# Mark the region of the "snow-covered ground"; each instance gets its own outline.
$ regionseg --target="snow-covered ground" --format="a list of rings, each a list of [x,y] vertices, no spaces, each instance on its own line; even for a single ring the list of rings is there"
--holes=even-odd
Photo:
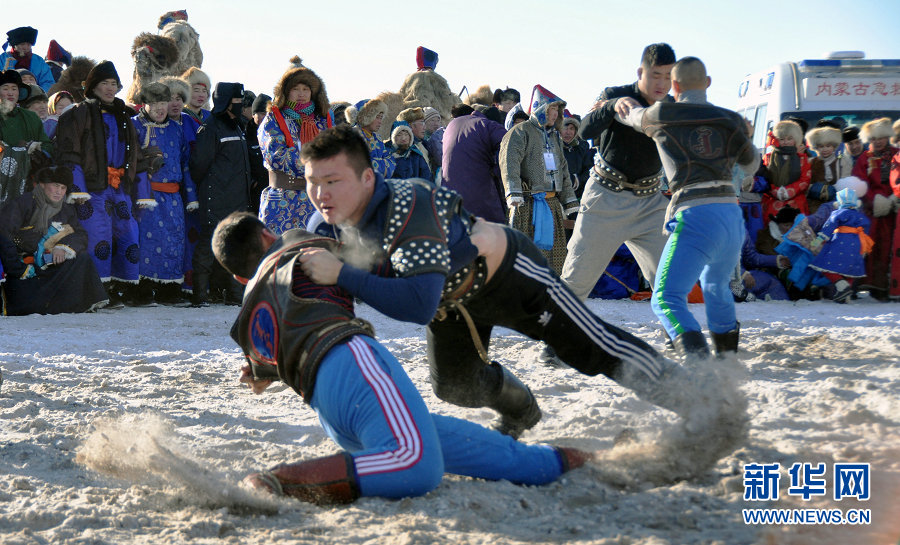
[[[743,386],[749,402],[750,428],[747,440],[711,470],[687,481],[661,485],[634,480],[625,486],[608,478],[610,467],[583,467],[544,487],[527,487],[448,476],[437,490],[425,496],[398,501],[364,498],[347,507],[323,508],[294,501],[259,499],[235,486],[245,473],[281,463],[334,453],[337,449],[320,429],[314,413],[289,389],[254,396],[237,381],[242,358],[227,334],[237,309],[220,305],[206,309],[150,308],[82,315],[0,318],[0,364],[4,380],[0,392],[0,544],[364,543],[435,544],[577,543],[618,545],[793,543],[897,544],[900,531],[900,305],[860,300],[848,305],[820,302],[741,304]],[[537,345],[519,334],[496,329],[490,356],[511,368],[536,392],[545,418],[521,439],[609,452],[622,429],[631,428],[644,438],[672,427],[674,416],[643,402],[605,378],[546,368],[536,362]],[[489,423],[492,411],[457,408],[435,399],[428,384],[423,327],[386,320],[364,306],[358,313],[375,324],[378,337],[401,361],[434,411]],[[871,499],[833,501],[830,477],[827,496],[804,501],[789,493],[789,469],[794,462],[823,463],[862,462],[871,463]],[[747,525],[741,510],[761,507],[871,509],[871,525]],[[590,301],[593,311],[662,348],[662,338],[648,302]],[[780,463],[780,500],[772,502],[744,501],[744,465]]]

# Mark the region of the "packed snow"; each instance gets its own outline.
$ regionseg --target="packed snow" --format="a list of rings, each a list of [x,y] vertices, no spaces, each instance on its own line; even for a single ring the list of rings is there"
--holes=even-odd
[[[256,396],[238,382],[242,356],[228,335],[237,307],[184,308],[131,308],[80,315],[0,317],[0,543],[11,545],[52,544],[297,544],[472,544],[567,543],[611,545],[841,543],[894,545],[900,535],[900,350],[900,306],[862,298],[844,306],[825,301],[748,303],[737,305],[743,333],[738,361],[706,363],[725,367],[748,401],[749,428],[735,451],[686,479],[663,479],[653,459],[659,443],[679,428],[676,416],[643,402],[605,377],[588,377],[570,369],[551,369],[538,363],[539,344],[514,332],[496,328],[489,355],[510,368],[533,389],[543,409],[544,419],[521,439],[598,451],[598,462],[568,473],[553,484],[534,488],[449,476],[427,496],[397,501],[365,497],[348,506],[322,508],[294,500],[260,496],[237,486],[245,473],[336,452],[311,409],[289,388]],[[429,386],[423,327],[386,319],[364,305],[357,312],[375,325],[378,337],[404,365],[433,411],[487,424],[495,417],[491,410],[458,408],[436,399]],[[834,501],[830,493],[805,501],[789,493],[789,468],[795,463],[868,462],[871,466],[871,498]],[[743,508],[871,509],[871,525],[754,525],[743,522]],[[664,350],[661,330],[647,302],[590,300],[588,305],[600,316]],[[780,495],[778,501],[745,501],[744,464],[781,464]]]

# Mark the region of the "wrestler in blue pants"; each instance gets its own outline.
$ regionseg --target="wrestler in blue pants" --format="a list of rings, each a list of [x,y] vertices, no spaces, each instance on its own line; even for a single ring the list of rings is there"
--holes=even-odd
[[[420,395],[398,361],[374,339],[357,335],[348,342],[332,348],[320,364],[311,403],[328,435],[351,454],[360,495],[395,498],[425,494],[438,486],[444,473],[449,473],[493,480],[505,479],[518,484],[538,485],[556,480],[566,468],[558,450],[548,445],[526,445],[498,432],[464,420],[430,413]]]
[[[744,234],[744,225],[740,207],[736,204],[718,203],[694,206],[678,212],[666,226],[671,233],[662,254],[652,297],[652,308],[664,327],[670,338],[674,339],[685,332],[701,331],[701,327],[688,309],[687,296],[699,278],[703,294],[709,331],[713,333],[724,333],[734,330],[737,325],[733,295],[729,287],[730,276],[739,261]]]

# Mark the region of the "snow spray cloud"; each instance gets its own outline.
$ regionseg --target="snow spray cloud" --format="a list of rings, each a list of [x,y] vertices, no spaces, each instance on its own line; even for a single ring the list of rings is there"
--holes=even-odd
[[[264,497],[234,484],[228,476],[198,463],[179,440],[179,436],[171,422],[156,414],[125,415],[117,418],[100,418],[93,423],[93,430],[76,451],[76,462],[92,470],[135,483],[147,483],[156,480],[187,491],[183,499],[199,505],[215,508],[225,507],[236,513],[276,513],[280,507],[275,497]]]
[[[670,384],[670,390],[689,402],[677,424],[671,427],[648,434],[636,433],[634,437],[618,442],[611,450],[597,452],[591,469],[598,479],[618,486],[638,487],[643,483],[661,485],[701,476],[708,471],[723,457],[731,453],[746,439],[748,424],[746,396],[739,388],[747,372],[733,356],[722,359],[700,361],[692,367],[686,378],[688,384]],[[692,392],[685,397],[683,392]]]

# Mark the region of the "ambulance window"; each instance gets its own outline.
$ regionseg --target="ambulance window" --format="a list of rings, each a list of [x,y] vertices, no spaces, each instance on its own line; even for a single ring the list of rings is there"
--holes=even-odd
[[[765,146],[766,136],[768,130],[766,114],[767,112],[767,104],[762,104],[757,107],[754,123],[754,131],[753,142],[758,148],[762,148]]]

